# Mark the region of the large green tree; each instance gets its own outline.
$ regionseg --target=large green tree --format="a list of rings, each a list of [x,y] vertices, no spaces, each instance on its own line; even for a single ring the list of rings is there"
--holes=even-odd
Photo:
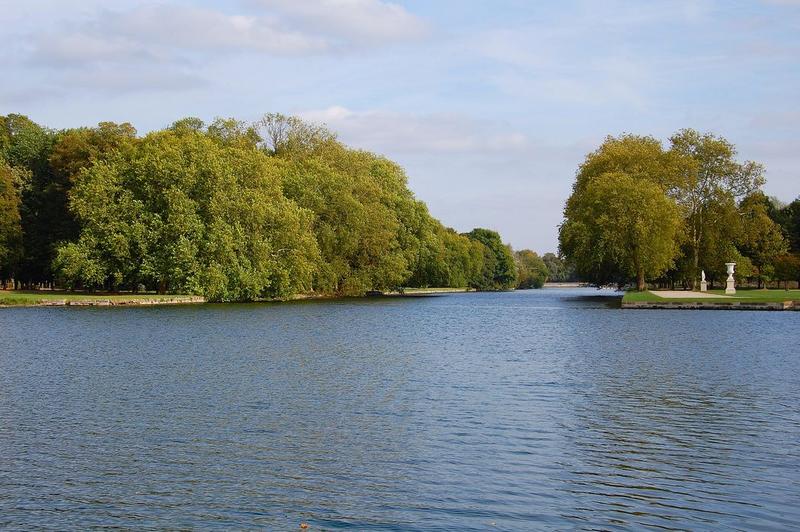
[[[726,234],[717,206],[743,197],[757,190],[764,184],[763,167],[751,161],[740,163],[736,161],[737,152],[734,146],[724,138],[709,134],[702,134],[692,129],[684,129],[672,136],[670,152],[676,173],[677,185],[673,191],[673,196],[684,211],[685,229],[689,259],[686,263],[692,286],[696,287],[703,248],[709,246],[709,241]],[[727,239],[732,241],[736,236],[732,232],[727,234]]]
[[[4,117],[0,115],[0,134],[3,150],[0,156],[23,177],[24,181],[21,186],[20,222],[25,253],[20,263],[16,278],[26,285],[30,285],[49,282],[52,278],[51,266],[56,244],[70,228],[65,187],[54,177],[49,165],[49,158],[55,139],[55,133],[35,123],[23,115],[11,114]]]
[[[659,184],[619,172],[603,174],[590,180],[582,189],[575,191],[568,201],[559,235],[561,251],[575,267],[579,277],[598,285],[615,283],[621,285],[634,279],[639,290],[645,289],[645,280],[660,277],[671,265],[677,251],[676,238],[680,225],[680,215],[674,201],[665,195]]]
[[[20,197],[18,188],[14,178],[14,171],[0,157],[0,281],[3,285],[15,276],[18,270],[19,263],[23,256],[22,237],[22,231],[20,221]]]
[[[793,253],[800,253],[800,197],[788,204],[777,209],[772,209],[770,214],[774,221],[780,225],[786,238],[788,244]]]
[[[770,204],[768,199],[762,192],[756,192],[745,197],[740,203],[739,208],[742,220],[737,238],[737,246],[741,253],[750,259],[755,269],[759,287],[765,282],[769,281],[774,273],[774,262],[777,257],[783,255],[789,250],[784,238],[780,226],[771,219],[768,213]]]
[[[283,196],[280,180],[281,163],[256,150],[224,145],[213,136],[188,127],[150,134],[133,150],[81,173],[74,189],[72,206],[83,226],[79,242],[61,247],[57,263],[68,281],[111,288],[142,283],[164,291],[203,294],[212,300],[246,300],[262,297],[283,297],[309,289],[318,254],[311,230],[312,214]]]
[[[578,170],[573,190],[565,208],[565,220],[559,232],[560,250],[581,279],[598,284],[623,284],[634,278],[642,290],[646,279],[660,276],[671,266],[676,250],[680,226],[675,204],[666,195],[677,188],[675,155],[664,151],[660,142],[652,137],[626,134],[618,137],[607,137],[599,148],[588,155]],[[655,219],[656,215],[665,217],[661,220]],[[650,207],[658,212],[647,212]]]

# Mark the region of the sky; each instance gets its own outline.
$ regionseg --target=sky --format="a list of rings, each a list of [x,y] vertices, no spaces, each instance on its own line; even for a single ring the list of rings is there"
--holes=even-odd
[[[578,165],[608,135],[649,134],[665,141],[677,130],[689,127],[723,136],[737,146],[739,160],[756,160],[767,167],[765,192],[787,203],[800,194],[800,0],[584,1],[470,0],[237,0],[215,1],[0,0],[0,114],[20,113],[54,129],[96,124],[100,121],[130,122],[143,134],[184,117],[233,117],[252,122],[267,112],[281,112],[328,125],[346,144],[384,154],[405,167],[411,188],[437,218],[463,232],[477,226],[497,229],[516,250],[557,251],[557,231]]]

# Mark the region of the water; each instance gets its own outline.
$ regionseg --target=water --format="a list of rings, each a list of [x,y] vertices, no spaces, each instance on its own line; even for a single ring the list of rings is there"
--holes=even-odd
[[[800,361],[797,338],[800,312],[620,311],[594,290],[545,290],[498,294],[460,294],[441,297],[276,304],[132,308],[0,309],[0,528],[193,528],[293,530],[303,521],[314,531],[347,528],[361,530],[710,529],[788,529],[800,526]]]

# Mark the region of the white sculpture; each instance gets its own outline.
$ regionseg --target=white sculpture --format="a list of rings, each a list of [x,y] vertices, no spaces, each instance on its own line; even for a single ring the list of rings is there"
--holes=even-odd
[[[701,292],[706,292],[707,290],[707,283],[705,274],[704,270],[701,270],[701,279],[700,288]]]
[[[725,263],[726,265],[728,276],[726,282],[726,288],[725,293],[729,295],[736,293],[735,287],[734,272],[734,268],[736,264],[732,262],[730,263]]]

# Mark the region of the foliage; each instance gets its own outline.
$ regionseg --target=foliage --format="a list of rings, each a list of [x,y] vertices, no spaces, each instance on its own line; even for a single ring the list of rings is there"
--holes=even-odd
[[[323,127],[279,114],[268,114],[255,124],[219,117],[208,125],[193,116],[179,120],[168,128],[139,138],[131,125],[102,122],[97,127],[50,131],[17,114],[0,118],[0,155],[9,163],[0,165],[0,266],[4,279],[14,278],[28,288],[44,283],[91,290],[156,290],[160,292],[200,294],[217,301],[288,297],[299,292],[361,294],[368,290],[415,286],[506,288],[512,286],[516,273],[509,249],[499,239],[477,240],[444,227],[409,190],[404,170],[388,159],[368,152],[347,148]]]
[[[14,174],[13,170],[0,157],[0,281],[5,282],[12,278],[22,257],[22,233],[19,210],[20,202],[19,191],[15,185]]]
[[[548,252],[543,255],[542,259],[548,269],[548,280],[552,282],[573,282],[577,280],[573,267],[566,261],[554,253]]]
[[[112,289],[145,285],[158,287],[161,292],[202,294],[211,300],[247,300],[262,297],[284,297],[309,288],[318,250],[309,232],[312,215],[284,197],[280,189],[279,164],[258,151],[223,145],[211,136],[189,129],[179,128],[146,136],[132,152],[105,163],[98,163],[80,176],[76,184],[71,204],[83,227],[79,241],[61,246],[56,264],[67,282]]]
[[[775,258],[774,263],[774,276],[775,280],[784,282],[786,287],[788,288],[788,281],[798,281],[800,284],[800,255],[785,254]]]
[[[756,192],[745,197],[740,204],[739,208],[742,217],[741,228],[738,235],[737,247],[742,253],[750,258],[755,269],[759,286],[764,282],[769,281],[774,273],[772,265],[776,257],[789,251],[780,228],[768,215],[769,202],[762,192]]]
[[[800,253],[800,198],[797,198],[788,205],[770,209],[769,213],[772,219],[781,226],[785,238],[790,248],[793,253]]]
[[[517,278],[516,264],[510,247],[504,244],[499,234],[495,231],[477,227],[465,236],[483,245],[483,266],[479,274],[471,283],[471,287],[481,290],[506,290],[516,286]]]
[[[578,193],[595,178],[605,174],[614,173],[623,173],[637,180],[649,181],[658,185],[665,191],[674,190],[677,185],[675,158],[672,154],[664,151],[660,141],[652,137],[626,134],[617,137],[608,136],[597,150],[587,155],[578,171],[573,191]]]
[[[672,194],[684,211],[687,248],[690,259],[687,263],[687,273],[694,287],[699,275],[702,250],[726,228],[715,217],[719,206],[745,196],[757,190],[764,184],[763,167],[751,161],[740,163],[735,161],[736,152],[735,147],[725,139],[711,134],[701,134],[691,129],[684,129],[672,136],[670,153],[673,157],[673,166],[679,174],[678,186]],[[716,231],[716,236],[710,231]]]
[[[656,184],[635,179],[625,174],[616,173],[604,175],[594,180],[585,188],[584,193],[571,201],[565,214],[566,221],[562,227],[563,251],[574,260],[578,273],[596,284],[623,284],[632,278],[636,278],[638,290],[645,289],[645,279],[659,276],[670,267],[676,252],[675,238],[679,227],[678,210],[674,202],[665,196]]]
[[[541,288],[548,279],[549,269],[542,259],[535,252],[526,249],[517,251],[513,254],[516,262],[518,275],[517,288],[520,289]]]
[[[752,162],[737,163],[735,147],[723,138],[686,129],[671,136],[669,150],[664,151],[656,138],[630,135],[608,137],[597,150],[589,154],[579,169],[571,196],[565,209],[565,221],[560,230],[560,249],[582,279],[599,284],[613,282],[626,285],[632,278],[631,263],[636,271],[637,285],[641,290],[647,279],[695,287],[702,268],[711,284],[725,282],[725,262],[736,262],[738,279],[754,279],[760,284],[774,276],[775,259],[787,250],[786,238],[793,250],[800,200],[786,207],[768,199],[759,191],[764,182],[762,165]],[[652,247],[641,257],[657,258],[650,269],[635,266],[642,242]],[[625,205],[625,189],[630,203],[652,206],[653,212],[634,215],[635,209]],[[615,175],[616,185],[605,184],[592,193],[592,186]],[[667,216],[659,223],[656,216]],[[657,224],[664,223],[664,227],[656,230]],[[671,201],[678,210],[667,206]],[[680,223],[674,224],[675,212]]]

